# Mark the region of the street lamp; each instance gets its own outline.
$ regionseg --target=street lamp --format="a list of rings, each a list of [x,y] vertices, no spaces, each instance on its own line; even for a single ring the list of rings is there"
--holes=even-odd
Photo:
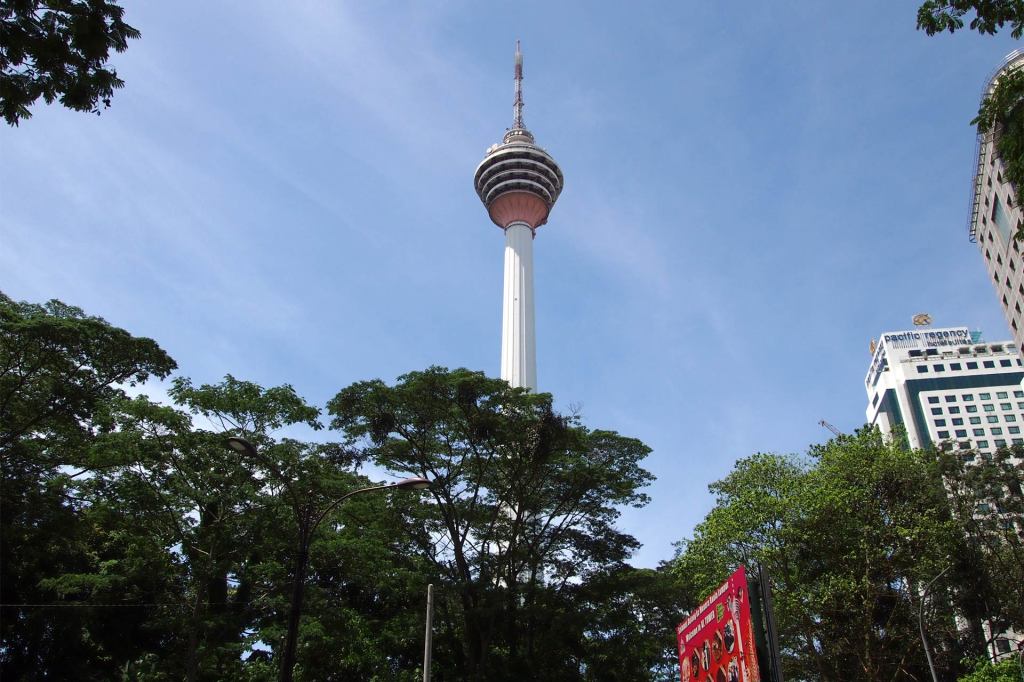
[[[261,461],[282,484],[291,500],[298,527],[298,544],[293,570],[293,581],[286,640],[282,658],[279,679],[283,682],[291,682],[296,655],[297,638],[303,602],[306,572],[313,533],[325,517],[347,499],[356,495],[376,491],[403,490],[424,490],[432,484],[429,479],[417,477],[403,479],[394,483],[367,487],[351,491],[334,500],[323,511],[317,511],[307,500],[303,501],[293,489],[291,480],[284,475],[273,462],[261,455],[252,443],[242,437],[228,437],[225,443],[228,448],[235,452]]]
[[[924,615],[925,601],[934,583],[953,567],[950,565],[945,568],[930,581],[927,584],[920,597],[919,610],[919,624],[921,640],[926,654],[927,661],[933,682],[938,682],[938,678],[935,669],[926,636],[924,624]]]

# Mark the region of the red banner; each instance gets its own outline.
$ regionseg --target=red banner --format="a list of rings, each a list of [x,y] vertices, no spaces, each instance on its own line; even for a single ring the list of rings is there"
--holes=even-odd
[[[677,636],[682,682],[761,682],[756,655],[756,649],[750,610],[749,591],[744,567],[741,566],[677,627]]]

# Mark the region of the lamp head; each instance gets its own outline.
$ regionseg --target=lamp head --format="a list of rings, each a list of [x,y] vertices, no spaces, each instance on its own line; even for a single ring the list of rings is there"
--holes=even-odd
[[[423,490],[429,488],[432,482],[429,479],[417,477],[400,480],[393,485],[393,487],[403,490]]]
[[[256,457],[257,455],[257,451],[254,445],[246,439],[239,437],[228,437],[225,442],[226,447],[239,454]]]

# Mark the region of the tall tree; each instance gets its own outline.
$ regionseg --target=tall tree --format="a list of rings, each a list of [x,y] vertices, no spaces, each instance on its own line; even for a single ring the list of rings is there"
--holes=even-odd
[[[560,598],[602,572],[623,562],[638,543],[614,528],[618,505],[644,505],[648,499],[639,491],[652,477],[638,465],[650,450],[640,442],[611,432],[586,429],[576,418],[555,414],[549,394],[533,394],[475,372],[434,368],[405,375],[392,387],[380,381],[359,382],[341,391],[328,405],[334,427],[344,429],[377,464],[399,474],[427,477],[434,481],[422,530],[416,537],[420,552],[444,580],[444,607],[458,618],[454,633],[462,647],[451,667],[463,670],[466,679],[571,679],[580,675],[579,661],[566,657],[540,655],[561,624]]]
[[[738,563],[762,563],[772,577],[785,677],[794,679],[841,680],[927,679],[928,671],[918,634],[917,615],[922,587],[951,563],[953,576],[934,588],[961,604],[972,602],[973,594],[951,590],[953,585],[969,586],[973,582],[967,542],[949,511],[939,465],[933,454],[905,450],[870,429],[851,436],[842,436],[800,458],[761,454],[739,462],[732,474],[710,487],[717,495],[716,507],[695,530],[694,537],[681,543],[675,566],[682,580],[692,582],[699,594],[708,594]],[[978,654],[977,642],[959,642],[950,599],[933,599],[934,614],[927,624],[940,666],[954,672],[963,654]]]
[[[100,680],[113,674],[116,658],[106,647],[125,640],[116,636],[102,640],[91,639],[86,624],[100,616],[97,609],[48,606],[73,587],[45,581],[47,577],[90,572],[104,555],[98,546],[115,541],[109,534],[98,532],[92,522],[103,514],[76,493],[77,483],[107,465],[95,457],[91,447],[110,421],[114,405],[126,398],[121,386],[140,383],[151,376],[166,377],[175,367],[174,361],[152,340],[133,336],[99,318],[86,316],[81,310],[54,300],[44,305],[17,303],[0,294],[0,604],[0,667],[10,678],[49,677],[58,678],[83,677],[81,670],[95,669]],[[129,619],[121,619],[115,625],[126,625]]]
[[[1019,631],[1024,630],[1024,490],[1024,448],[1014,445],[1012,449],[1000,449],[993,455],[959,451],[944,452],[941,456],[942,472],[954,516],[968,542],[975,567],[976,582],[985,589],[974,617],[990,622],[990,634],[998,634],[1009,628]],[[990,653],[997,653],[992,642],[988,642]]]
[[[0,112],[9,125],[15,125],[31,116],[30,108],[41,96],[47,104],[57,101],[73,110],[99,113],[99,106],[109,107],[114,90],[124,85],[114,69],[107,66],[111,51],[122,52],[127,49],[128,40],[140,38],[140,32],[123,20],[124,9],[118,4],[107,0],[6,0],[0,4]]]

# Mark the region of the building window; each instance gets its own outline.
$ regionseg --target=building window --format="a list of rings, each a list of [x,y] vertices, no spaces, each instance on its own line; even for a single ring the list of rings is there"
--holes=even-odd
[[[959,414],[960,412],[960,408],[956,406],[950,406],[947,411],[951,414]]]
[[[977,362],[968,362],[967,361],[966,366],[968,370],[977,370],[978,366]]]
[[[999,421],[997,416],[988,416],[986,419],[988,423],[998,423]]]
[[[953,418],[951,423],[955,426],[962,426],[963,424],[963,419],[961,418]]]
[[[976,428],[972,430],[972,434],[975,436],[981,436],[985,435],[984,430],[985,429],[980,428]]]
[[[1008,393],[1006,392],[997,392],[997,399],[1007,399],[1008,397]]]
[[[1017,408],[1023,410],[1024,410],[1024,402],[1017,402]]]
[[[936,372],[944,372],[946,367],[942,364],[935,364],[937,365],[933,365],[933,370]]]
[[[948,395],[944,398],[947,403],[956,402],[957,399],[955,395]]]
[[[967,434],[966,430],[962,429],[958,429],[954,431],[957,438],[963,438],[967,436]]]
[[[970,417],[968,421],[972,424],[980,424],[981,422],[980,417]]]
[[[1009,217],[1000,200],[998,195],[993,195],[993,201],[992,212],[990,218],[996,225],[999,231],[1004,244],[1009,243],[1011,239],[1011,235],[1013,227],[1010,221]]]
[[[1002,448],[1006,446],[1006,440],[1004,439],[996,439],[995,442],[995,446],[998,448]]]
[[[983,361],[983,367],[986,368],[994,368],[995,366],[994,361],[988,360],[990,361]]]
[[[943,419],[936,419],[933,424],[937,427],[945,427],[947,422]]]
[[[976,413],[977,411],[977,406],[975,405],[967,405],[965,408],[967,413]]]
[[[1024,444],[1024,439],[1020,438],[1013,438],[1012,441],[1013,445],[1020,445]]]
[[[914,350],[910,350],[908,354],[911,357],[921,357],[922,355],[922,351],[918,349]]]
[[[1019,434],[1020,432],[1020,427],[1016,426],[1010,426],[1007,431],[1011,434]]]
[[[1001,410],[1008,410],[1012,409],[1011,403],[1007,402],[1003,403],[999,404]]]
[[[1007,422],[1016,422],[1016,416],[1012,414],[1006,414],[1008,415],[1004,415],[1004,420]]]
[[[996,407],[992,404],[985,404],[984,403],[983,408],[985,412],[994,412]]]
[[[958,444],[959,449],[964,450],[969,450],[971,447],[971,443],[968,441],[963,441]]]
[[[961,363],[950,363],[950,367],[951,371],[959,371],[963,368],[962,367]]]
[[[991,435],[1003,435],[1001,427],[993,427],[989,430],[991,431]]]
[[[980,393],[979,395],[979,399],[982,400],[987,400],[991,399],[991,394],[989,393]]]
[[[917,369],[917,373],[927,373],[928,369],[926,365],[918,365],[916,369]]]
[[[943,439],[945,439],[949,437],[949,432],[947,431],[938,431],[938,438]]]
[[[963,462],[970,462],[974,461],[975,457],[976,456],[972,453],[965,453],[961,455],[961,458]]]
[[[928,403],[933,404],[937,404],[940,402],[938,396],[929,396],[928,399]]]
[[[942,408],[931,408],[931,414],[934,415],[940,415],[944,412],[942,412]]]
[[[1024,391],[1019,390],[1015,390],[1012,395],[1016,398],[1024,398]]]
[[[1011,367],[1012,363],[1010,359],[1001,359],[1000,362],[1000,366],[1003,367]]]
[[[962,400],[965,401],[972,401],[975,399],[974,398],[973,394],[963,394],[962,396]],[[1020,396],[1024,398],[1024,395]]]

